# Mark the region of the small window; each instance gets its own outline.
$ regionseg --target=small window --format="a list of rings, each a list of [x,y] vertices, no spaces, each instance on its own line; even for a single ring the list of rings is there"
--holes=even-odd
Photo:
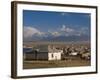
[[[53,53],[52,56],[51,54],[52,58],[54,57]]]

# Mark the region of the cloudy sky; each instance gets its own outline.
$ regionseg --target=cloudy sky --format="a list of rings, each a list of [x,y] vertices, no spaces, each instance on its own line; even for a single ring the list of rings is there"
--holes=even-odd
[[[75,36],[73,35],[78,36],[89,35],[90,37],[90,14],[86,13],[79,13],[63,12],[58,12],[42,11],[35,11],[27,10],[23,10],[23,25],[24,29],[23,27],[24,31],[23,29],[24,38],[25,40],[30,39],[30,40],[36,38],[40,39],[46,37],[51,36],[55,37],[62,36]]]

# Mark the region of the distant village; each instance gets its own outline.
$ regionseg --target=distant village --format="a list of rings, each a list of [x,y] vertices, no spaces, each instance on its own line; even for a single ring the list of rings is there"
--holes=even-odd
[[[25,45],[23,49],[24,55],[24,60],[72,60],[76,58],[78,58],[86,60],[90,60],[91,58],[91,51],[90,46],[81,45],[77,46],[73,45],[69,46],[68,44],[68,46],[58,45],[36,45],[38,46],[29,47],[25,47]]]

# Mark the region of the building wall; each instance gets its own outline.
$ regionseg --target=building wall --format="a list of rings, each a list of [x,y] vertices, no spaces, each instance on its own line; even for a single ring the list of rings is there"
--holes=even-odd
[[[24,59],[27,60],[35,60],[36,58],[34,52],[33,54],[31,53],[24,53]]]
[[[48,52],[40,52],[38,53],[37,54],[37,60],[48,60]]]
[[[24,53],[24,59],[27,60],[48,60],[48,53],[46,52],[39,52],[37,53]]]
[[[29,53],[24,53],[24,59],[27,60],[61,60],[61,56],[62,52],[60,51],[58,52],[48,52],[50,53],[46,52],[29,52],[31,53],[27,52]]]
[[[61,60],[61,52],[55,52],[53,53],[48,53],[48,60]]]

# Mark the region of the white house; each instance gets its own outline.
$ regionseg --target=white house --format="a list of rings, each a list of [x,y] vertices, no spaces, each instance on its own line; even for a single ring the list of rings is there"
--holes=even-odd
[[[63,50],[57,50],[57,49],[53,47],[51,48],[50,46],[46,45],[39,45],[35,47],[30,51],[28,51],[24,52],[24,59],[29,60],[29,59],[34,60],[61,60],[61,56],[63,52]]]
[[[63,51],[61,50],[56,51],[58,50],[54,51],[52,51],[48,52],[48,60],[61,60],[61,56],[63,53]]]

